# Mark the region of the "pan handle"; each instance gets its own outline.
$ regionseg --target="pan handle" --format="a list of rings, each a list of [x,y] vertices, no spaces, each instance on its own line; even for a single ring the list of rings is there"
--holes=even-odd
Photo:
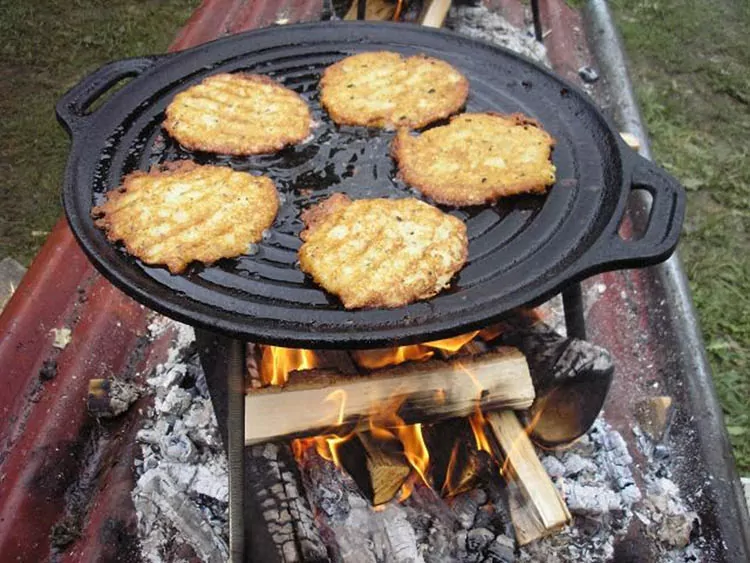
[[[71,138],[89,119],[98,110],[88,111],[92,104],[120,81],[126,78],[137,77],[154,66],[160,60],[165,57],[138,57],[113,62],[106,64],[84,78],[76,85],[63,95],[56,105],[57,118]]]
[[[657,165],[633,152],[629,149],[624,149],[632,154],[630,190],[640,189],[645,190],[653,197],[645,233],[637,240],[625,240],[620,237],[618,230],[624,216],[629,198],[625,198],[599,240],[594,245],[584,268],[589,271],[613,266],[618,268],[637,267],[656,264],[667,259],[675,249],[679,238],[685,213],[686,199],[685,191],[678,181]]]

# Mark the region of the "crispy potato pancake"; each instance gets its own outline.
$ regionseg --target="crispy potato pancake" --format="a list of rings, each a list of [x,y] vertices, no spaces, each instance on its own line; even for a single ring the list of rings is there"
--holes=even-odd
[[[434,128],[414,138],[406,129],[399,130],[391,151],[398,164],[400,174],[403,180],[437,202],[456,206],[477,205],[496,200],[501,197],[524,193],[542,193],[555,182],[555,168],[550,159],[555,140],[535,121],[521,114],[505,115],[485,113],[481,114],[462,114],[453,118],[448,125]]]
[[[284,87],[267,76],[241,73],[231,74],[224,73],[210,76],[197,85],[177,94],[166,110],[165,129],[187,149],[234,155],[260,154],[276,151],[288,145],[298,143],[309,137],[312,126],[312,118],[308,105],[298,94]]]
[[[456,69],[444,61],[420,55],[404,58],[399,53],[385,52],[369,52],[348,57],[334,64],[326,69],[321,80],[321,102],[337,124],[379,127],[403,126],[413,128],[419,128],[457,112],[465,103],[469,90],[469,82]]]
[[[91,209],[95,224],[106,231],[108,239],[113,242],[122,241],[128,252],[148,264],[163,264],[173,273],[180,273],[194,260],[209,264],[221,258],[238,256],[246,252],[250,243],[257,242],[261,239],[263,231],[273,224],[279,205],[278,196],[273,182],[268,178],[217,166],[200,166],[191,162],[182,161],[167,168],[148,172],[135,172],[125,177],[120,187],[108,193],[106,203]]]
[[[347,309],[380,307],[393,308],[434,296],[449,285],[451,279],[464,265],[468,252],[467,228],[462,221],[416,199],[373,199],[353,201],[343,194],[337,194],[303,213],[302,218],[307,227],[301,236],[304,242],[299,252],[301,269],[312,276],[323,288],[339,297]]]

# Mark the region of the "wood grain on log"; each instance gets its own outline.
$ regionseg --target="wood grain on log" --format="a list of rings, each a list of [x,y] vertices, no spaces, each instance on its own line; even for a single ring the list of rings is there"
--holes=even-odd
[[[377,439],[368,431],[358,432],[349,440],[341,445],[338,450],[338,457],[343,467],[357,484],[362,494],[375,506],[388,502],[394,497],[410,473],[411,468],[404,454],[401,442],[396,439]]]
[[[448,361],[434,360],[386,369],[364,376],[343,376],[336,372],[317,370],[291,373],[286,386],[249,390],[246,396],[245,438],[247,445],[275,440],[329,433],[355,423],[388,401],[403,400],[397,414],[406,423],[429,422],[474,413],[477,407],[487,410],[503,408],[526,409],[534,400],[534,391],[525,357],[514,348],[501,348],[479,356]]]
[[[500,459],[506,458],[504,475],[508,484],[510,511],[519,545],[524,545],[559,530],[570,522],[571,516],[562,498],[541,463],[524,427],[520,423],[515,413],[511,411],[501,411],[486,414],[487,423],[504,456],[495,454]]]

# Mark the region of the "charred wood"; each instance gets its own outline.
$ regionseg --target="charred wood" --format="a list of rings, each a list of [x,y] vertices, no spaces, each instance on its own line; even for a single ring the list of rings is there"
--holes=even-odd
[[[605,349],[583,340],[565,338],[548,326],[534,317],[519,311],[512,314],[494,329],[494,337],[490,341],[516,347],[521,350],[527,359],[536,394],[536,398],[529,412],[530,418],[536,421],[530,437],[543,447],[553,447],[568,443],[582,436],[592,425],[602,408],[614,373],[614,367],[610,354]]]
[[[284,563],[309,562],[325,562],[330,561],[326,547],[317,530],[313,515],[306,498],[300,488],[299,474],[290,449],[286,445],[266,444],[246,448],[246,484],[251,502],[260,512],[260,525],[253,527],[255,533],[250,535],[251,542],[258,539],[258,530],[266,529],[270,535],[277,552],[277,560]],[[257,560],[266,560],[267,555],[261,555],[256,547]]]

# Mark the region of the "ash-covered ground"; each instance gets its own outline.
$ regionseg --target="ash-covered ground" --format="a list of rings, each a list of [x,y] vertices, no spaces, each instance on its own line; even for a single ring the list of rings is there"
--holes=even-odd
[[[336,544],[331,561],[362,562],[361,538],[367,538],[372,561],[497,563],[510,561],[581,562],[611,560],[622,554],[661,562],[706,561],[698,519],[671,478],[669,442],[655,442],[636,426],[632,429],[647,464],[636,466],[623,436],[607,424],[605,413],[584,437],[563,452],[539,452],[541,461],[565,499],[574,518],[573,524],[559,533],[519,549],[515,543],[508,513],[503,503],[502,487],[490,483],[446,501],[422,486],[404,504],[393,501],[374,511],[350,478],[324,459],[301,467],[302,480],[318,524],[327,528],[324,536]],[[137,437],[143,454],[136,467],[137,484],[133,492],[144,559],[154,562],[197,559],[209,562],[226,561],[228,534],[227,464],[190,327],[159,317],[150,326],[153,336],[170,329],[176,335],[168,359],[146,380],[155,400]]]
[[[158,317],[148,328],[154,338],[166,330],[174,330],[175,337],[166,362],[157,367],[146,383],[154,396],[154,401],[136,438],[141,446],[142,457],[136,464],[136,485],[132,495],[138,518],[143,558],[151,562],[188,560],[196,556],[204,562],[222,562],[228,559],[228,488],[227,461],[219,435],[215,414],[209,398],[205,379],[194,343],[194,331],[187,326]]]

